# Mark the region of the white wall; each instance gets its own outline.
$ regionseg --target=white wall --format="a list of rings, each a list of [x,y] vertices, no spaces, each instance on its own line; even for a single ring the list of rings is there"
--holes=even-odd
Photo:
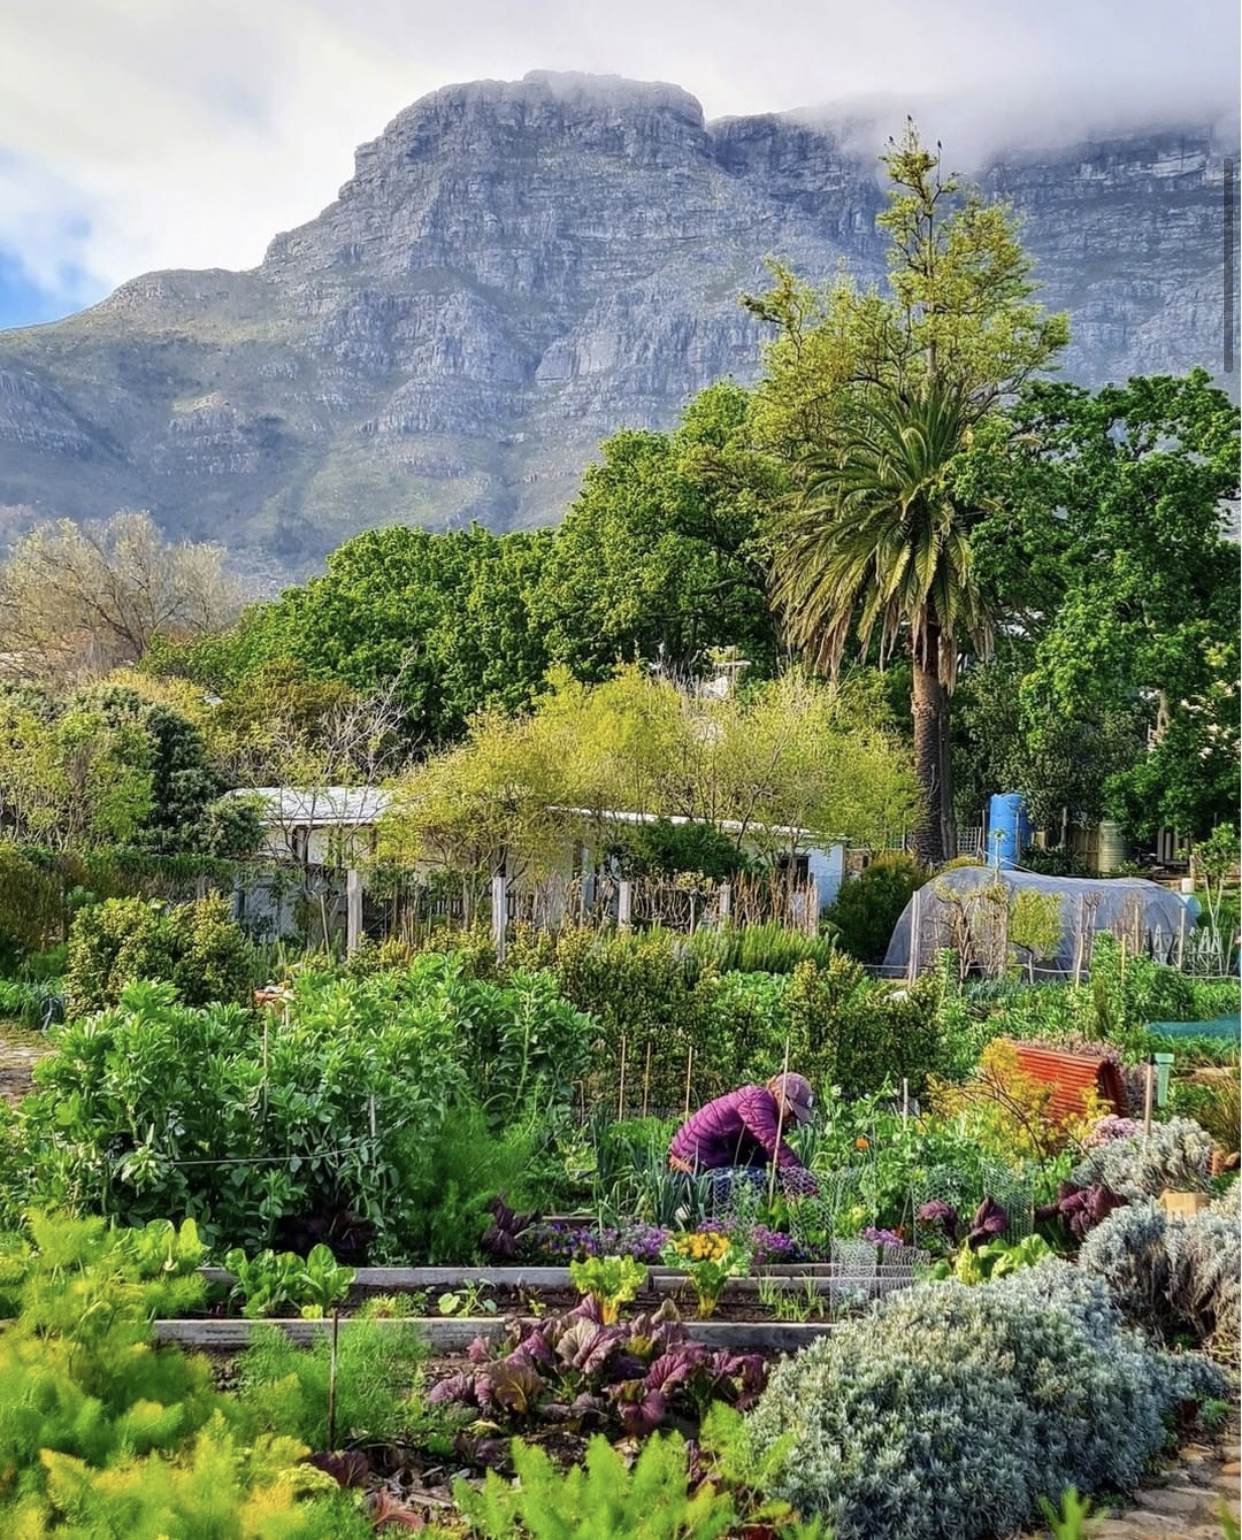
[[[845,845],[838,843],[825,848],[808,848],[808,874],[817,883],[821,910],[833,903],[844,879],[845,859]]]

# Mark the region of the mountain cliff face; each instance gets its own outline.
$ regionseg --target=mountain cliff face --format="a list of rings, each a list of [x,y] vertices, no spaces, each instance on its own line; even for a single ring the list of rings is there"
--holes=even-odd
[[[152,273],[125,284],[99,306],[57,324],[0,334],[0,533],[33,517],[105,515],[117,507],[149,507],[170,532],[219,539],[260,566],[302,569],[357,529],[396,520],[442,526],[477,518],[497,529],[556,521],[601,437],[621,425],[667,426],[691,393],[720,376],[755,377],[760,334],[736,297],[764,283],[764,256],[776,253],[808,277],[828,277],[843,259],[860,278],[882,274],[885,242],[874,221],[883,201],[873,157],[853,126],[773,116],[705,122],[698,102],[674,86],[536,73],[517,83],[484,82],[447,88],[417,102],[357,153],[355,174],[319,218],[274,240],[257,270]],[[1070,309],[1075,337],[1062,371],[1085,384],[1147,371],[1221,366],[1223,157],[1235,152],[1205,129],[1175,129],[999,161],[980,176],[986,190],[1015,200],[1049,307]]]

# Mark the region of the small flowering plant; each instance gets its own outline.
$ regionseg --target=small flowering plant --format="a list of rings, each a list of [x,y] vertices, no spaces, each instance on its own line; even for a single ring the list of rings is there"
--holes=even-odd
[[[695,1291],[700,1317],[706,1319],[714,1313],[728,1278],[746,1273],[750,1264],[749,1253],[729,1236],[718,1232],[705,1231],[684,1234],[670,1241],[663,1254],[663,1262],[686,1273]]]

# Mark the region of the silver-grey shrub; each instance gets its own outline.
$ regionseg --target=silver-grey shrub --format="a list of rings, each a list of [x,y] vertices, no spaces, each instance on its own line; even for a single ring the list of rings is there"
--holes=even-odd
[[[1158,1197],[1166,1188],[1174,1190],[1209,1191],[1209,1171],[1213,1150],[1212,1136],[1192,1119],[1175,1118],[1166,1123],[1153,1125],[1149,1136],[1115,1140],[1088,1151],[1073,1173],[1073,1182],[1082,1187],[1101,1185],[1132,1200]]]
[[[1080,1272],[1103,1280],[1127,1324],[1139,1328],[1155,1339],[1171,1342],[1188,1331],[1219,1355],[1230,1356],[1238,1341],[1242,1245],[1236,1217],[1207,1210],[1187,1219],[1171,1219],[1155,1204],[1143,1203],[1116,1210],[1086,1238],[1079,1256]]]
[[[968,1289],[954,1282],[919,1285],[779,1365],[748,1424],[756,1455],[768,1454],[783,1441],[778,1491],[804,1513],[823,1516],[839,1540],[966,1540],[1017,1530],[1031,1515],[1041,1494],[1055,1502],[1070,1483],[1085,1491],[1130,1486],[1166,1438],[1163,1417],[1181,1401],[1224,1393],[1224,1376],[1204,1359],[1158,1353],[1121,1328],[1120,1317],[1099,1280],[1079,1276],[1065,1263],[1049,1262],[999,1282]]]

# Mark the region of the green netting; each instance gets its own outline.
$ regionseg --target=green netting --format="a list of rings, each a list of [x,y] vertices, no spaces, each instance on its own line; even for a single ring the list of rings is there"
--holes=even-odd
[[[1202,1036],[1224,1038],[1238,1038],[1242,1032],[1242,1012],[1223,1015],[1208,1021],[1192,1022],[1154,1022],[1147,1024],[1150,1031],[1174,1038]]]

